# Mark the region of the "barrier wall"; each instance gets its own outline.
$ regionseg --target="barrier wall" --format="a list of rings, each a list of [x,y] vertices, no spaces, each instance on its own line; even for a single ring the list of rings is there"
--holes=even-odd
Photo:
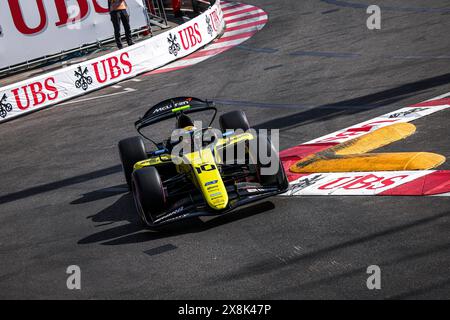
[[[209,43],[222,33],[225,27],[222,11],[219,0],[210,9],[188,22],[166,32],[132,46],[119,50],[107,55],[65,68],[0,88],[0,122],[8,120],[64,101],[136,76],[141,73],[151,71],[182,57],[189,55]]]
[[[0,5],[0,68],[3,68],[63,52],[112,37],[114,34],[110,19],[107,0],[7,0],[1,0]],[[131,29],[139,29],[147,25],[146,10],[142,0],[127,0],[130,17]],[[23,50],[25,45],[28,50]]]

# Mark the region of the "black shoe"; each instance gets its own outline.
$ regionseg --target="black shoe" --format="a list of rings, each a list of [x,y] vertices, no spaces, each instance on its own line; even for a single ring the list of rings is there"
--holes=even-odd
[[[129,41],[128,44],[128,46],[131,46],[135,44],[135,42],[131,41]]]

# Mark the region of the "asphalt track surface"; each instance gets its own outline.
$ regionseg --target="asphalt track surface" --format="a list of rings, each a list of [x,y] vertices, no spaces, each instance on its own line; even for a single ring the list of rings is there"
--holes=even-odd
[[[173,96],[189,95],[219,100],[221,113],[237,109],[245,110],[251,122],[259,128],[280,128],[281,148],[287,148],[346,127],[450,91],[449,52],[450,6],[446,0],[377,1],[382,8],[382,30],[367,30],[365,8],[374,1],[360,0],[338,1],[244,0],[265,10],[270,15],[267,26],[244,44],[192,67],[172,73],[138,77],[143,81],[122,83],[123,88],[107,88],[84,97],[94,99],[55,107],[0,125],[0,298],[88,298],[155,299],[178,298],[276,298],[313,299],[450,298],[450,202],[448,197],[322,197],[276,198],[210,221],[193,221],[188,226],[165,233],[153,233],[143,229],[139,223],[129,194],[125,193],[116,145],[119,140],[134,134],[133,122],[152,104]],[[383,150],[436,152],[450,157],[449,110],[416,121],[417,133],[406,140],[391,145]],[[82,290],[71,291],[66,288],[66,267],[79,264],[82,272]],[[366,268],[374,263],[382,269],[382,290],[368,290]],[[94,97],[122,92],[126,87],[137,90],[101,98]],[[156,127],[154,133],[159,137],[164,128]],[[440,168],[449,169],[449,161]]]

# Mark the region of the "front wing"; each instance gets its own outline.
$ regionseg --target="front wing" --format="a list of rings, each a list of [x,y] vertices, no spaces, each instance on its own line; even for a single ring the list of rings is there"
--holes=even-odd
[[[217,216],[229,213],[242,206],[273,196],[277,195],[286,191],[286,189],[282,189],[278,187],[265,187],[248,185],[240,188],[239,187],[231,186],[235,191],[229,190],[230,201],[227,208],[219,211],[210,209],[201,197],[194,199],[183,199],[174,204],[171,208],[157,216],[152,226],[160,226],[175,222],[184,219],[202,216]]]

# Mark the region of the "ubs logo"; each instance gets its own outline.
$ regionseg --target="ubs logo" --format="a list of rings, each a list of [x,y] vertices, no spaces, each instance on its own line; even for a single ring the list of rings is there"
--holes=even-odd
[[[181,49],[181,47],[179,43],[178,42],[177,36],[170,33],[168,38],[167,38],[169,45],[169,53],[175,56],[176,57]]]
[[[92,77],[88,75],[88,68],[86,67],[85,66],[84,71],[80,65],[76,71],[75,70],[75,75],[78,79],[75,81],[75,85],[77,89],[82,88],[85,92],[89,87],[89,85],[91,85],[93,81]]]
[[[2,118],[6,118],[7,114],[12,111],[12,104],[6,102],[7,98],[7,96],[8,95],[4,94],[0,101],[0,117]]]

